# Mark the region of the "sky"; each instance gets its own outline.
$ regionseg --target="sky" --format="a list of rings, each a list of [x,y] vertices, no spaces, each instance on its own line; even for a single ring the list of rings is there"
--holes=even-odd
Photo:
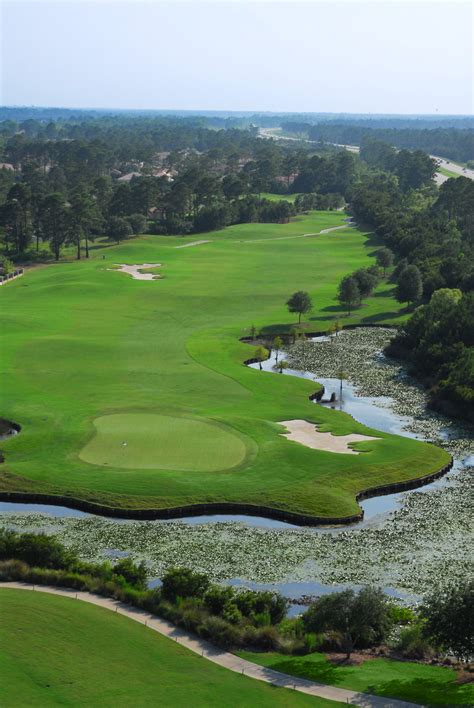
[[[389,0],[321,2],[317,0],[220,1],[216,2],[143,0],[58,0],[0,0],[0,105],[154,109],[427,114],[473,114],[473,4],[462,0],[429,1]]]

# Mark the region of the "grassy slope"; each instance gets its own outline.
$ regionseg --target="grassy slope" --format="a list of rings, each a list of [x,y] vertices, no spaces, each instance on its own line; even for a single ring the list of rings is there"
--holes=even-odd
[[[462,176],[457,173],[451,171],[443,167],[438,168],[438,172],[447,177],[452,178],[457,178]]]
[[[18,590],[0,589],[0,604],[1,704],[4,708],[59,705],[80,706],[216,706],[334,706],[339,704],[272,687],[252,679],[235,674],[208,661],[126,617],[71,599]]]
[[[316,653],[299,657],[291,657],[273,653],[238,652],[239,655],[255,663],[292,675],[326,683],[336,686],[387,697],[401,699],[413,702],[434,705],[472,705],[474,701],[474,684],[455,684],[457,674],[453,669],[385,659],[371,659],[358,666],[337,666],[327,661],[324,654]]]
[[[0,488],[61,493],[123,507],[162,507],[209,501],[239,501],[328,516],[354,514],[358,509],[353,495],[362,488],[428,473],[444,465],[448,455],[437,448],[405,438],[376,433],[382,440],[359,445],[366,452],[356,457],[311,450],[281,437],[277,421],[307,417],[336,433],[374,433],[344,414],[315,405],[307,400],[316,387],[309,381],[251,370],[241,364],[254,351],[237,340],[252,325],[288,331],[296,319],[285,309],[286,298],[296,289],[308,289],[316,306],[306,325],[309,330],[326,330],[335,316],[346,322],[397,322],[402,318],[389,285],[381,283],[375,295],[348,320],[335,299],[339,278],[356,268],[373,263],[374,243],[363,233],[349,228],[313,238],[298,238],[344,222],[342,213],[319,212],[287,224],[245,224],[209,234],[212,243],[181,249],[182,237],[145,237],[114,247],[94,250],[92,260],[40,267],[2,289],[1,328],[3,394],[0,412],[23,426],[21,435],[3,444],[7,458],[0,478]],[[245,468],[218,473],[115,469],[87,464],[79,459],[79,453],[94,432],[94,418],[118,412],[147,412],[208,417],[232,427],[253,439],[260,449]],[[163,280],[144,282],[106,269],[117,263],[162,262]]]

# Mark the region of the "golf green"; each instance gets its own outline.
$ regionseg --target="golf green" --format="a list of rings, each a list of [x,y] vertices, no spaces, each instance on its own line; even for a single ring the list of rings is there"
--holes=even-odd
[[[144,413],[123,413],[98,418],[94,422],[97,432],[78,455],[81,459],[92,464],[131,469],[167,469],[185,471],[217,471],[235,467],[244,461],[248,450],[241,435],[235,434],[229,429],[208,420]]]
[[[102,608],[68,598],[21,590],[0,589],[0,624],[1,708],[68,706],[88,707],[147,706],[246,707],[334,706],[339,704],[268,685],[225,669],[130,619]]]
[[[303,318],[302,329],[325,332],[337,319],[343,324],[400,323],[407,315],[393,297],[393,286],[385,280],[351,317],[337,301],[338,282],[349,272],[374,264],[378,243],[372,234],[350,227],[322,234],[321,230],[345,224],[342,212],[314,212],[285,224],[244,224],[198,236],[210,242],[186,248],[175,247],[195,242],[197,237],[148,236],[131,239],[117,246],[97,242],[91,249],[91,258],[28,269],[24,276],[0,289],[1,415],[21,425],[21,434],[1,443],[5,461],[0,467],[0,492],[30,494],[36,502],[46,495],[104,505],[120,510],[166,509],[199,504],[250,504],[258,514],[268,508],[326,518],[351,516],[360,512],[355,495],[366,488],[417,478],[440,470],[449,460],[448,454],[436,446],[366,428],[344,413],[314,404],[309,398],[319,386],[313,381],[255,370],[243,365],[256,348],[239,340],[255,328],[271,335],[290,331],[299,318],[285,307],[289,296],[297,290],[308,290],[315,308]],[[379,438],[364,444],[364,455],[342,455],[306,447],[285,439],[278,421],[298,419],[317,424],[320,431],[343,435],[355,433]],[[115,264],[161,263],[162,280],[142,281],[108,270]]]

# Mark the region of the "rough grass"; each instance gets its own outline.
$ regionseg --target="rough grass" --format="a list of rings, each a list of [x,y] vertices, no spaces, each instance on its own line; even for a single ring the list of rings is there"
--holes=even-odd
[[[336,300],[338,281],[351,270],[374,263],[375,242],[371,235],[349,228],[308,239],[301,236],[344,223],[342,212],[316,212],[287,224],[246,224],[211,233],[212,242],[195,248],[175,249],[183,238],[149,236],[92,251],[92,259],[32,269],[1,291],[0,339],[2,388],[1,415],[22,425],[22,434],[2,444],[7,459],[0,472],[0,490],[24,490],[66,495],[123,508],[161,508],[207,502],[240,502],[323,516],[342,516],[358,513],[355,493],[367,487],[424,475],[445,465],[449,456],[434,446],[374,431],[354,421],[349,415],[315,405],[307,399],[317,386],[309,381],[257,371],[242,365],[254,350],[239,340],[253,325],[269,332],[290,331],[296,316],[288,312],[284,303],[295,289],[309,290],[315,306],[302,325],[309,331],[327,330],[336,317],[343,323],[399,322],[405,316],[393,298],[393,288],[385,282],[349,319]],[[94,420],[106,415],[139,413],[212,419],[252,441],[257,454],[249,457],[246,464],[221,474],[202,471],[197,474],[168,469],[150,470],[88,464],[78,456],[95,432]],[[359,456],[345,456],[310,449],[284,439],[278,420],[307,419],[336,434],[358,433],[380,437]],[[118,262],[163,264],[164,279],[148,282],[122,277],[107,269]]]
[[[253,448],[250,441],[248,451],[242,435],[241,437],[209,420],[144,413],[126,413],[101,417],[95,420],[96,433],[79,454],[80,458],[92,464],[131,469],[167,469],[183,471],[213,471],[224,470],[241,464]]]
[[[426,705],[472,705],[474,701],[474,684],[456,684],[457,673],[452,669],[407,662],[395,661],[387,659],[370,659],[357,666],[336,665],[328,661],[324,654],[316,653],[299,657],[290,657],[274,653],[237,652],[239,656],[272,669],[300,677],[340,687],[391,698],[396,698]]]
[[[338,704],[270,686],[224,669],[128,618],[74,599],[18,590],[0,589],[1,704],[3,708],[19,708],[25,706],[141,706],[235,706],[333,706]]]

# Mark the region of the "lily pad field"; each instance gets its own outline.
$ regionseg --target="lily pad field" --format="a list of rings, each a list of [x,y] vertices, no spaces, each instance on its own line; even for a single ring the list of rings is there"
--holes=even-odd
[[[288,312],[285,303],[294,290],[308,290],[315,306],[301,326],[308,331],[326,331],[337,317],[343,324],[399,322],[404,318],[390,284],[383,280],[372,297],[349,318],[336,299],[338,281],[351,270],[372,265],[378,244],[372,235],[346,224],[341,212],[314,212],[285,224],[243,224],[207,235],[208,242],[180,249],[193,238],[146,236],[115,246],[95,246],[90,259],[32,268],[1,291],[2,416],[22,426],[20,434],[2,443],[5,460],[1,467],[0,492],[55,496],[122,510],[167,510],[199,504],[240,504],[327,519],[358,514],[357,493],[369,487],[417,478],[439,470],[451,460],[446,451],[434,445],[370,429],[343,412],[314,405],[309,399],[319,384],[244,367],[255,349],[239,339],[249,335],[252,325],[268,334],[288,332],[295,324],[295,315]],[[335,435],[360,434],[378,439],[357,444],[358,455],[340,455],[307,447],[285,438],[281,420],[304,419]],[[143,281],[112,269],[115,263],[161,263],[159,280]],[[334,227],[343,227],[325,234],[319,233]]]

